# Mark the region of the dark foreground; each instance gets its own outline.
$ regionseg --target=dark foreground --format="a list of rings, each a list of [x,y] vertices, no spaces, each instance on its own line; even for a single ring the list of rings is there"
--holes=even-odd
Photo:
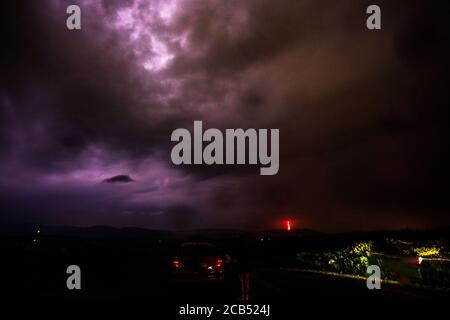
[[[179,243],[192,236],[172,237],[161,233],[150,237],[146,235],[120,236],[99,236],[25,235],[5,236],[2,240],[2,250],[5,258],[2,262],[4,279],[3,290],[11,301],[57,301],[64,302],[140,301],[150,308],[163,310],[168,315],[176,315],[182,305],[217,305],[242,303],[239,299],[239,280],[236,274],[229,272],[225,281],[191,280],[181,280],[173,278],[170,266],[175,251]],[[450,299],[449,291],[402,284],[382,283],[381,290],[368,290],[365,279],[355,279],[332,275],[304,272],[288,267],[297,246],[307,243],[317,246],[323,242],[322,236],[285,238],[281,240],[275,236],[268,242],[268,237],[252,237],[252,267],[250,283],[250,295],[249,304],[271,304],[273,314],[290,314],[311,306],[337,303],[347,307],[356,304],[382,305],[396,303],[405,303],[409,305],[427,305]],[[78,265],[81,270],[81,290],[68,290],[66,286],[67,275],[66,268],[70,265]],[[232,254],[235,243],[233,235],[214,237],[207,235],[200,239],[212,241],[225,252]]]

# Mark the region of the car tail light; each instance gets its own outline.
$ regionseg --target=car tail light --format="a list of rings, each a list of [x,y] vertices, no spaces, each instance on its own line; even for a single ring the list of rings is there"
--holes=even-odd
[[[222,259],[218,259],[216,263],[216,267],[222,267]]]
[[[173,266],[176,268],[179,268],[180,266],[180,262],[178,260],[174,260],[173,262]]]

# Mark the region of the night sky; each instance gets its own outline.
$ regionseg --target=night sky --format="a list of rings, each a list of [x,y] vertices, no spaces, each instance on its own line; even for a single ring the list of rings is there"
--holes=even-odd
[[[279,227],[284,218],[294,219],[295,226],[327,231],[371,230],[385,228],[423,228],[450,224],[449,198],[449,46],[448,5],[443,1],[339,1],[298,0],[292,1],[254,0],[204,1],[188,0],[20,1],[2,0],[0,79],[0,223],[29,223],[88,226],[93,225],[131,226],[164,229],[211,228],[267,229]],[[202,120],[204,128],[280,128],[280,171],[274,176],[259,176],[259,166],[174,166],[171,161],[171,132],[177,128],[192,129],[194,120]],[[78,3],[82,12],[82,30],[69,32],[66,27],[66,6]],[[382,9],[382,30],[370,31],[365,26],[367,5],[375,3]]]

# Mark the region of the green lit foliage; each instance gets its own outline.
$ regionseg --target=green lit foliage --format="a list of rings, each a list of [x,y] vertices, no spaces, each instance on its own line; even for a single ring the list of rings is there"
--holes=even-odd
[[[414,249],[414,252],[420,257],[438,257],[440,253],[441,248],[433,246],[431,247],[419,247]]]
[[[295,266],[299,268],[366,276],[367,266],[372,264],[380,266],[382,279],[397,280],[403,283],[407,283],[424,284],[432,287],[445,288],[450,288],[450,264],[446,259],[450,259],[450,255],[448,243],[442,240],[433,240],[410,242],[399,240],[386,239],[386,243],[377,243],[376,248],[372,241],[359,243],[337,250],[329,252],[302,252],[297,254]],[[413,256],[424,258],[420,265],[416,264]]]
[[[394,249],[393,254],[395,255],[412,256],[412,255],[420,257],[446,257],[447,255],[444,249],[446,245],[444,244],[446,243],[438,240],[432,240],[416,242],[406,242],[406,241],[390,239],[386,239],[386,243],[390,248]]]
[[[362,242],[337,251],[321,253],[312,253],[304,252],[297,254],[297,260],[305,267],[327,271],[352,274],[365,275],[368,266],[373,244],[372,242]]]

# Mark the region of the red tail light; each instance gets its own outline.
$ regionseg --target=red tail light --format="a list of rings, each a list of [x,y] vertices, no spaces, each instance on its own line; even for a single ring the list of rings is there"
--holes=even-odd
[[[222,267],[222,259],[218,259],[216,265],[216,267]]]
[[[173,262],[173,266],[176,268],[179,268],[180,266],[180,262],[178,260],[174,260]]]

